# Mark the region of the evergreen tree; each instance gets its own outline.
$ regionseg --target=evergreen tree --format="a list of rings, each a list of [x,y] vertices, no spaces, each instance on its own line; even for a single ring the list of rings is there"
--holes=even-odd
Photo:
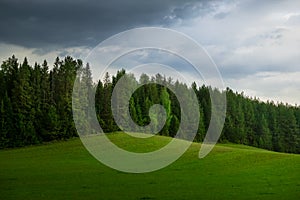
[[[13,56],[2,62],[0,70],[0,148],[13,147],[39,143],[45,141],[64,139],[77,136],[72,115],[72,95],[74,83],[82,85],[79,102],[73,99],[73,103],[81,103],[86,106],[82,114],[84,123],[94,111],[95,106],[97,118],[104,132],[111,132],[125,128],[130,129],[132,124],[125,120],[121,128],[117,126],[112,115],[111,104],[111,95],[121,77],[128,82],[116,95],[117,103],[117,115],[127,119],[131,118],[138,126],[147,126],[150,122],[150,116],[154,125],[153,129],[157,128],[162,119],[160,113],[148,113],[152,105],[159,104],[164,107],[167,115],[167,120],[159,134],[174,137],[182,121],[188,122],[181,127],[183,131],[182,138],[189,138],[189,133],[193,124],[197,123],[198,129],[195,141],[203,141],[210,122],[212,105],[218,106],[222,104],[210,96],[217,97],[226,93],[227,97],[227,113],[224,127],[220,141],[224,142],[228,141],[236,143],[246,144],[277,151],[295,153],[300,153],[300,107],[286,104],[276,104],[272,102],[263,102],[256,98],[245,97],[243,93],[234,92],[229,88],[225,91],[220,91],[204,85],[198,88],[195,82],[189,87],[185,84],[175,81],[160,74],[150,77],[143,73],[137,82],[133,75],[121,70],[111,79],[109,73],[105,74],[104,80],[94,85],[91,74],[90,68],[88,64],[84,68],[82,61],[67,57],[61,60],[57,58],[51,71],[46,60],[41,65],[36,62],[32,68],[25,57],[23,64],[19,64],[17,57]],[[191,97],[194,92],[197,96],[198,104],[187,101],[184,106],[179,104],[178,97]],[[200,118],[198,122],[185,111],[185,107],[199,108]],[[131,95],[131,87],[143,85],[134,91],[128,102],[123,96]],[[95,105],[91,105],[92,95],[95,90]],[[79,82],[75,82],[76,74],[80,75]]]

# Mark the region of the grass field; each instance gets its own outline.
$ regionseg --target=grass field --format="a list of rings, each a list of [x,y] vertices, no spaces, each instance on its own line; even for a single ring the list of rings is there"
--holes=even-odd
[[[63,142],[56,142],[44,145],[0,151],[0,199],[106,199],[163,199],[224,199],[300,199],[300,155],[277,153],[245,146],[232,144],[224,145],[217,145],[211,153],[203,159],[198,159],[200,144],[194,144],[181,158],[171,165],[159,171],[143,174],[132,174],[124,173],[108,168],[93,158],[82,145],[78,138]],[[157,136],[142,141],[119,133],[109,135],[110,139],[124,149],[139,152],[151,151],[168,143],[170,138]]]

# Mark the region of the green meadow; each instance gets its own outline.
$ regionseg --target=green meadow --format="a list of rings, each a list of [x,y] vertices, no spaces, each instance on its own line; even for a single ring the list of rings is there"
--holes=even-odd
[[[198,154],[201,144],[193,143],[187,152],[177,161],[165,168],[154,172],[142,174],[134,174],[119,172],[104,165],[91,156],[82,144],[78,137],[67,141],[55,142],[37,146],[31,146],[23,148],[0,150],[0,199],[65,199],[128,199],[132,200],[149,199],[173,200],[178,199],[220,199],[224,200],[231,199],[300,199],[300,155],[280,153],[273,152],[241,145],[231,144],[218,144],[208,156],[202,159],[198,159]],[[172,138],[157,136],[146,139],[137,139],[121,133],[108,134],[112,142],[125,149],[136,152],[145,152],[152,151],[167,144]]]

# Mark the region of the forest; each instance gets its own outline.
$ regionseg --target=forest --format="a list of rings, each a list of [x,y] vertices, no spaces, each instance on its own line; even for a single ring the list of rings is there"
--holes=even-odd
[[[45,61],[41,64],[36,63],[31,67],[26,58],[21,63],[14,55],[1,63],[0,73],[0,148],[10,148],[38,144],[54,140],[63,140],[74,137],[78,137],[72,114],[72,91],[77,72],[81,74],[81,81],[86,81],[95,92],[95,109],[98,120],[105,133],[120,131],[113,118],[111,107],[111,96],[114,88],[120,78],[124,76],[130,77],[138,84],[150,80],[154,83],[145,85],[136,90],[130,99],[129,106],[131,118],[140,126],[146,125],[150,122],[149,109],[154,103],[163,105],[167,113],[167,119],[163,128],[158,134],[173,137],[177,131],[180,123],[180,108],[176,96],[166,87],[158,84],[162,82],[172,88],[184,88],[191,92],[195,92],[199,104],[200,118],[195,142],[202,142],[204,138],[210,122],[211,110],[210,92],[217,93],[226,93],[227,101],[227,112],[224,127],[219,142],[224,143],[228,142],[248,145],[280,152],[300,153],[300,107],[296,105],[290,105],[285,103],[269,101],[265,102],[256,97],[249,97],[242,93],[235,92],[228,87],[224,92],[206,85],[198,86],[194,83],[190,86],[159,74],[151,77],[143,73],[137,81],[133,74],[128,74],[125,70],[121,70],[115,75],[106,74],[104,79],[94,83],[91,75],[90,66],[69,56],[63,59],[57,58],[52,67]]]

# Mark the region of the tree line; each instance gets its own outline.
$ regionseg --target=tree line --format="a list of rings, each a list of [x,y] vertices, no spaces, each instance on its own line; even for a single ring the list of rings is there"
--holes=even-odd
[[[80,81],[86,83],[95,93],[95,108],[98,121],[104,132],[112,132],[120,130],[113,117],[111,106],[111,97],[115,86],[120,78],[125,76],[131,79],[133,84],[141,84],[151,82],[137,89],[130,98],[129,105],[130,116],[135,123],[142,127],[149,124],[151,119],[160,120],[158,116],[150,116],[155,114],[149,112],[150,107],[155,104],[162,104],[166,111],[167,119],[159,134],[167,136],[174,137],[180,125],[182,115],[177,96],[169,89],[172,88],[181,91],[180,95],[189,95],[193,91],[197,97],[200,115],[197,134],[194,140],[202,143],[210,122],[211,112],[211,105],[210,94],[213,93],[217,95],[225,92],[227,99],[227,112],[224,127],[219,142],[229,142],[248,145],[281,152],[300,153],[300,107],[281,103],[275,103],[271,101],[263,102],[256,98],[250,98],[241,93],[234,92],[228,88],[223,91],[203,85],[198,87],[195,82],[190,86],[158,74],[151,77],[145,74],[141,75],[137,81],[134,75],[121,70],[111,77],[107,72],[104,79],[93,84],[91,71],[88,64],[84,66],[81,60],[77,60],[69,56],[62,59],[57,58],[51,70],[46,60],[41,65],[37,63],[30,67],[26,58],[21,64],[14,56],[2,62],[0,73],[0,148],[9,148],[42,143],[48,141],[66,139],[78,136],[73,120],[72,111],[72,92],[76,74],[80,74]],[[126,115],[120,108],[119,115]]]

